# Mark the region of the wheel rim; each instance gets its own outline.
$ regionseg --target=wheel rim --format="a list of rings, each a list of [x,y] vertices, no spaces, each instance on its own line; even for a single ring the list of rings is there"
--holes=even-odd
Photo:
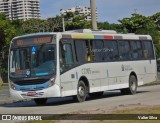
[[[136,83],[137,82],[133,81],[131,83],[131,90],[135,91],[136,89]]]
[[[84,87],[80,86],[78,89],[78,92],[80,97],[84,97],[85,93],[85,91]]]

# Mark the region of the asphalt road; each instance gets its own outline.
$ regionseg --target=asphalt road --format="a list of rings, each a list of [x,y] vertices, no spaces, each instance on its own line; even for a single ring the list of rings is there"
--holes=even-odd
[[[59,114],[76,112],[89,110],[101,108],[101,109],[105,108],[106,109],[111,109],[118,106],[125,105],[134,105],[138,104],[143,105],[159,105],[160,103],[160,96],[159,98],[160,92],[160,85],[155,85],[153,86],[139,87],[136,95],[122,95],[121,96],[120,91],[113,91],[105,92],[105,93],[102,97],[96,98],[92,98],[88,97],[86,101],[82,103],[78,103],[74,102],[73,101],[71,97],[63,98],[55,98],[49,99],[46,105],[44,106],[38,106],[32,101],[21,102],[6,104],[1,104],[0,107],[0,114],[46,114]]]

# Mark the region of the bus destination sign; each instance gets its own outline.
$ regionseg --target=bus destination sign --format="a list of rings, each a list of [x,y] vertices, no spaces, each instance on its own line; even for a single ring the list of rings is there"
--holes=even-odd
[[[47,43],[51,43],[52,41],[52,36],[42,36],[44,37],[41,36],[39,37],[35,37],[27,38],[23,38],[15,40],[13,44],[15,45],[13,46],[22,46],[33,45]]]

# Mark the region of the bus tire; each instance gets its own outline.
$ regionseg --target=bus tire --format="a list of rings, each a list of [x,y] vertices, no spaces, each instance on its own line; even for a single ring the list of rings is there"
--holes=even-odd
[[[37,105],[45,105],[47,101],[47,98],[37,98],[35,99],[34,100]]]
[[[136,94],[137,90],[137,77],[136,79],[135,75],[131,75],[129,79],[129,88],[121,89],[121,94],[124,95],[130,95],[128,94],[132,95]]]
[[[83,80],[81,80],[78,82],[77,91],[77,95],[73,97],[75,98],[72,98],[76,101],[80,102],[84,102],[86,100],[87,94],[88,91],[86,90],[88,90]]]
[[[127,92],[129,93],[127,94],[132,94],[130,95],[136,94],[137,90],[137,85],[138,87],[137,80],[137,79],[135,75],[131,75],[129,79],[129,87]]]
[[[92,97],[97,97],[102,96],[104,92],[96,92],[94,93],[89,93],[89,96]]]

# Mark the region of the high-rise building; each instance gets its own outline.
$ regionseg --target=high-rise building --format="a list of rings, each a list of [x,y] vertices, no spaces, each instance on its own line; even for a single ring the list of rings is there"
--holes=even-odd
[[[61,9],[60,11],[62,15],[64,15],[69,12],[74,12],[72,13],[77,12],[78,12],[80,16],[81,15],[85,15],[86,16],[85,20],[90,21],[91,19],[91,11],[90,7],[82,6],[77,6],[72,8],[66,9]],[[96,10],[96,15],[98,15],[97,8]],[[98,21],[98,16],[96,17],[97,19]]]
[[[40,16],[40,0],[0,0],[0,12],[6,13],[5,14],[8,19],[13,20],[20,19],[25,20],[33,18],[39,18]]]

